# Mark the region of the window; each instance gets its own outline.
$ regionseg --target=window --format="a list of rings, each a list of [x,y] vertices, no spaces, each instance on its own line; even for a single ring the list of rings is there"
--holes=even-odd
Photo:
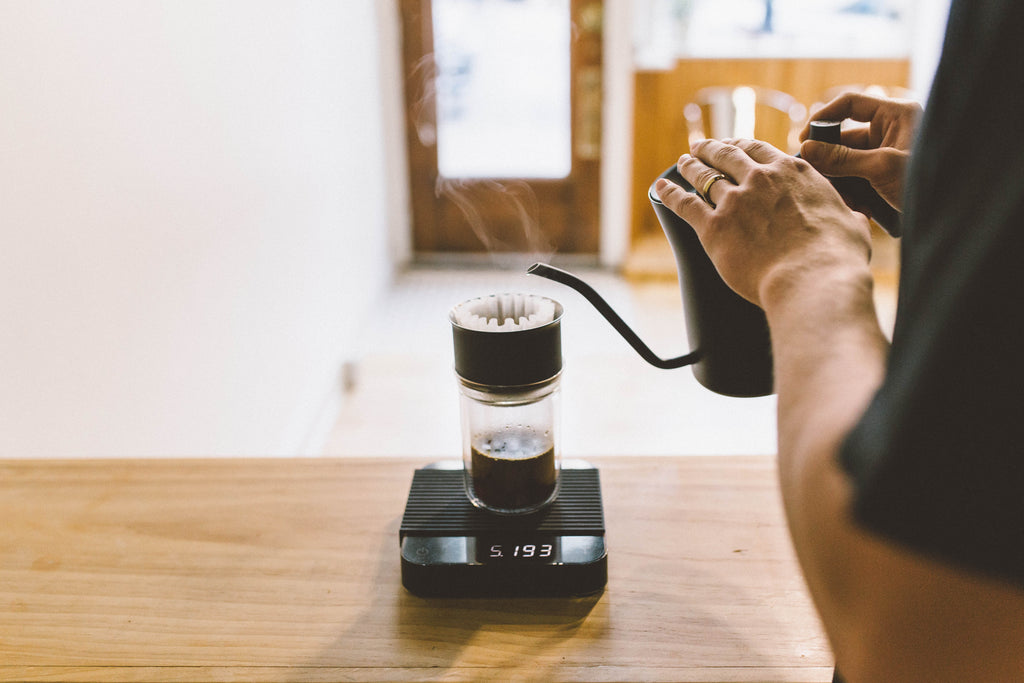
[[[827,57],[892,58],[909,56],[913,39],[912,25],[919,0],[637,0],[636,43],[638,66],[653,68],[668,66],[678,58],[730,57]]]
[[[569,0],[433,0],[433,20],[436,69],[438,171],[445,178],[565,178],[571,170],[570,47],[571,34]]]

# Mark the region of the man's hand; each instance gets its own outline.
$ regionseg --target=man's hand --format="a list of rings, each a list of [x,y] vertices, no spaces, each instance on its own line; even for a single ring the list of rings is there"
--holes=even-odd
[[[867,179],[883,199],[897,209],[901,208],[906,169],[916,129],[923,108],[917,103],[909,100],[885,99],[854,93],[847,93],[836,98],[813,115],[816,120],[843,120],[848,118],[869,124],[842,131],[842,146],[807,140],[810,129],[809,123],[801,133],[802,145],[799,154],[820,172],[828,176],[854,176]]]
[[[663,180],[655,187],[661,201],[693,226],[706,251],[728,285],[752,302],[765,308],[772,287],[787,286],[793,278],[846,276],[852,270],[866,272],[870,253],[870,230],[866,217],[849,209],[829,182],[806,163],[760,141],[748,140],[723,141],[705,140],[692,145],[693,155],[683,155],[677,163],[680,174],[700,191],[719,173],[728,177],[714,182],[708,190],[714,208],[697,196]]]

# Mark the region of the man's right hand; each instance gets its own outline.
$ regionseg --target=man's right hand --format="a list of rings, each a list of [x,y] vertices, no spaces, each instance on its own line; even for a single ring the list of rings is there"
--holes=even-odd
[[[901,210],[905,175],[916,127],[922,112],[922,105],[910,100],[887,99],[854,93],[846,93],[834,99],[814,114],[814,120],[842,120],[849,119],[869,124],[842,131],[842,146],[807,140],[810,129],[809,123],[802,132],[800,155],[825,176],[853,176],[865,178],[886,202]]]

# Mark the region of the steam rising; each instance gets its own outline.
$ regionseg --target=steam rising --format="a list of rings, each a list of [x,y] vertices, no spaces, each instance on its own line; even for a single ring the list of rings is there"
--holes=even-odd
[[[508,267],[516,267],[536,261],[549,261],[556,250],[540,225],[537,196],[527,182],[513,179],[473,178],[447,178],[439,175],[435,184],[435,196],[449,200],[455,205],[483,246],[499,264]],[[416,63],[410,82],[419,84],[420,90],[410,113],[418,141],[425,147],[435,147],[438,141],[436,85],[439,69],[434,55],[427,55]],[[505,227],[501,228],[488,224],[488,216],[500,216]],[[514,229],[508,229],[509,224],[514,224]]]
[[[438,67],[433,55],[426,55],[417,62],[413,68],[409,84],[420,84],[421,89],[411,108],[411,119],[419,142],[426,147],[436,146],[437,138],[436,109],[436,84],[438,73]]]
[[[492,254],[527,253],[532,260],[549,260],[555,250],[539,225],[537,197],[526,182],[515,180],[438,178],[435,188],[436,196],[448,199],[454,203],[486,250]],[[493,226],[489,226],[484,216],[483,206],[489,214],[510,217],[518,230],[500,234]]]

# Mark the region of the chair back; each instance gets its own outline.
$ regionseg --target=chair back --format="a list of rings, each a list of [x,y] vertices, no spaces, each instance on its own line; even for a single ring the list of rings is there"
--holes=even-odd
[[[690,143],[707,138],[754,138],[766,141],[786,151],[794,153],[799,149],[798,135],[804,124],[807,111],[806,107],[789,94],[766,88],[747,86],[717,86],[700,89],[684,109]]]

